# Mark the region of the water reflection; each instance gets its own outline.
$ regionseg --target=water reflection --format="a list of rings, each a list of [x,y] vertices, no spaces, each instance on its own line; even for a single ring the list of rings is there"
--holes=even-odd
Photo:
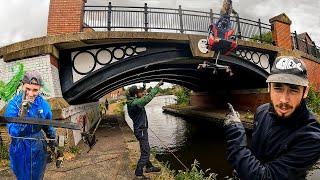
[[[162,113],[162,106],[169,102],[174,102],[174,96],[160,96],[151,101],[145,108],[147,113],[149,125],[149,136],[150,146],[156,149],[158,153],[167,153],[168,151],[166,147],[171,150],[176,151],[180,149],[180,147],[184,146],[186,140],[186,136],[187,130],[186,125],[187,123],[183,119],[166,114]],[[127,108],[125,106],[125,118],[131,129],[133,129],[133,125],[132,121],[129,117],[127,112]],[[155,133],[161,139],[161,143],[155,135]]]
[[[193,119],[185,119],[162,113],[162,107],[170,102],[174,102],[174,96],[160,96],[162,97],[157,97],[146,106],[146,111],[148,116],[149,126],[149,132],[150,146],[157,150],[157,159],[163,162],[168,162],[171,168],[176,170],[183,169],[183,167],[170,153],[166,146],[178,156],[181,161],[189,167],[193,163],[196,158],[199,161],[203,170],[209,169],[213,172],[218,173],[220,177],[231,175],[232,170],[225,158],[225,148],[223,130],[215,125],[201,120]],[[125,109],[125,114],[126,120],[131,128],[132,130],[132,121],[128,116],[126,108]],[[152,131],[161,139],[162,143],[156,138]]]

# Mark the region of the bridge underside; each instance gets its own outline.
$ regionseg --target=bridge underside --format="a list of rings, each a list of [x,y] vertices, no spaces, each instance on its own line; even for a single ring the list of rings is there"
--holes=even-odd
[[[158,44],[156,45],[149,45],[147,51],[136,56],[131,57],[125,60],[120,60],[114,63],[110,64],[90,73],[85,77],[76,82],[72,82],[71,78],[71,63],[67,61],[60,61],[60,76],[63,93],[64,98],[71,104],[77,104],[96,101],[108,93],[123,86],[141,82],[145,82],[158,81],[162,79],[166,82],[177,84],[188,88],[197,92],[211,92],[229,90],[262,88],[266,87],[265,79],[268,73],[264,70],[249,61],[237,58],[233,56],[220,56],[219,64],[230,66],[235,75],[231,76],[223,70],[219,70],[217,74],[213,74],[213,69],[207,69],[197,70],[198,64],[203,62],[203,59],[198,59],[193,57],[187,44]],[[70,59],[70,51],[65,51],[60,54],[65,59]]]

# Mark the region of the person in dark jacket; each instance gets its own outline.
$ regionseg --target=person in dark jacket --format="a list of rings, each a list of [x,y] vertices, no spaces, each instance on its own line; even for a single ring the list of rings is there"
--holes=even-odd
[[[163,83],[162,79],[155,87],[151,89],[150,93],[143,95],[145,88],[138,89],[136,85],[129,87],[129,96],[127,102],[127,107],[129,116],[133,121],[134,134],[139,142],[140,146],[141,155],[139,160],[135,171],[136,179],[149,179],[143,175],[143,168],[146,167],[145,173],[154,172],[159,172],[160,168],[153,166],[149,159],[150,157],[150,149],[148,137],[148,124],[147,115],[145,110],[145,106],[152,100],[159,91],[159,88]]]
[[[256,180],[271,179],[277,179],[281,180],[288,179],[305,179],[308,170],[319,160],[320,154],[320,125],[311,111],[307,108],[305,100],[309,91],[306,66],[300,59],[288,56],[281,56],[276,59],[272,68],[270,76],[267,79],[269,94],[270,92],[271,103],[265,104],[258,107],[254,117],[254,125],[251,148],[247,146],[245,130],[240,120],[237,112],[233,110],[232,106],[229,104],[230,113],[226,116],[225,129],[227,145],[227,159],[235,170],[237,175],[241,179]]]

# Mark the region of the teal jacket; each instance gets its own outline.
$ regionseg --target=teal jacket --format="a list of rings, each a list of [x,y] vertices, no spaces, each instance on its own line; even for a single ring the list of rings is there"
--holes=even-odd
[[[147,129],[148,127],[148,122],[146,112],[144,107],[152,100],[159,91],[159,87],[154,87],[149,93],[144,96],[140,98],[132,97],[128,97],[127,103],[127,107],[129,116],[133,121],[133,125],[134,129],[135,132],[141,130]]]

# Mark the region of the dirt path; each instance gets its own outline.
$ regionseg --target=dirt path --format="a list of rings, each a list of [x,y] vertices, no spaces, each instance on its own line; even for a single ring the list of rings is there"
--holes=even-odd
[[[67,180],[80,179],[86,180],[95,179],[132,179],[133,175],[133,171],[129,170],[128,167],[130,162],[128,157],[128,153],[122,132],[119,126],[117,118],[112,118],[114,119],[103,120],[99,128],[96,133],[98,141],[91,151],[87,154],[88,147],[81,142],[79,145],[81,152],[73,160],[64,162],[63,168],[57,169],[51,163],[47,170],[44,179],[52,180],[57,179],[63,179]]]
[[[53,163],[48,164],[47,167],[44,179],[47,180],[58,180],[62,179],[67,180],[73,180],[77,179],[86,180],[131,180],[135,177],[134,172],[135,167],[140,154],[139,145],[131,130],[124,120],[116,117],[108,116],[108,120],[103,120],[100,125],[96,133],[98,141],[91,151],[87,154],[88,147],[81,141],[78,146],[79,152],[74,158],[66,158],[63,163],[63,167],[57,169]],[[14,180],[15,178],[10,168],[0,169],[0,180]],[[160,174],[150,174],[146,175],[154,179],[172,179],[169,173],[165,171]],[[152,157],[153,164],[160,166],[159,162]]]

